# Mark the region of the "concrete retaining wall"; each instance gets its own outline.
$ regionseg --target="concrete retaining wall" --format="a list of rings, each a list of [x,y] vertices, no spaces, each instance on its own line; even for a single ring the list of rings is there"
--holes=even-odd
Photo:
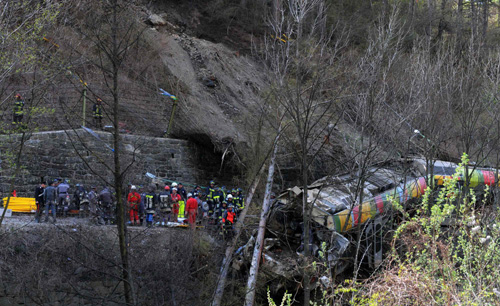
[[[35,187],[40,181],[42,176],[46,180],[57,178],[69,179],[71,185],[78,183],[86,185],[103,185],[105,181],[113,183],[112,168],[114,171],[113,152],[109,147],[113,147],[113,138],[111,133],[103,132],[96,132],[103,141],[99,141],[83,129],[73,131],[56,131],[35,133],[26,140],[22,161],[22,169],[16,180],[16,189],[19,196],[32,196]],[[121,151],[122,171],[130,166],[124,181],[136,184],[146,184],[151,181],[144,176],[146,172],[150,172],[160,177],[187,183],[194,183],[203,177],[197,165],[199,158],[197,148],[188,141],[175,139],[159,138],[123,134]],[[13,172],[12,154],[20,143],[20,135],[7,136],[3,135],[0,138],[0,187],[4,192],[8,190],[9,177]]]

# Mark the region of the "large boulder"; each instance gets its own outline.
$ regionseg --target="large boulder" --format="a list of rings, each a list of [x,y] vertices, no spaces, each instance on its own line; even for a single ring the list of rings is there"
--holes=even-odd
[[[167,22],[162,16],[156,14],[152,14],[150,15],[149,15],[147,20],[149,24],[153,25],[154,26],[164,26],[168,23]]]

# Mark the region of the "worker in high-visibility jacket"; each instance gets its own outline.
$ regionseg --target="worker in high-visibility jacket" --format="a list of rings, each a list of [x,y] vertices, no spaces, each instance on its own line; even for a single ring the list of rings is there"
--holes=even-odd
[[[218,217],[218,222],[221,224],[223,224],[222,219],[227,210],[227,202],[225,201],[223,201],[216,213],[217,219]]]
[[[16,94],[15,97],[13,115],[13,122],[12,122],[14,125],[21,124],[23,118],[24,112],[24,106],[25,104],[23,99],[21,95],[20,94]]]
[[[234,200],[240,211],[244,209],[245,208],[244,197],[243,192],[241,188],[238,188],[237,190],[236,197],[235,195]]]
[[[216,213],[221,210],[220,209],[222,205],[222,201],[223,203],[225,201],[225,197],[221,187],[218,187],[213,198],[214,204],[214,212]]]
[[[206,201],[209,207],[208,210],[208,216],[212,216],[214,212],[215,207],[214,198],[216,194],[215,185],[215,181],[210,181],[210,185],[206,189],[205,196],[206,194]]]
[[[233,205],[229,205],[226,212],[224,214],[222,218],[222,225],[224,230],[226,231],[231,230],[233,229],[233,225],[236,221],[236,214],[233,210]]]
[[[94,124],[96,128],[102,129],[103,110],[102,107],[102,100],[99,98],[97,98],[96,102],[93,106],[93,112]]]
[[[169,222],[167,221],[170,221],[171,208],[170,197],[171,192],[170,191],[170,186],[166,185],[164,188],[164,191],[160,192],[158,196],[160,223],[163,226]]]
[[[226,199],[227,205],[228,206],[233,206],[234,208],[235,213],[237,213],[238,207],[237,207],[233,197],[232,194],[229,194]]]
[[[180,201],[179,202],[179,217],[182,218],[186,218],[188,217],[186,213],[185,212],[186,209],[187,193],[182,183],[179,182],[177,187],[177,191],[180,196],[181,196],[182,200]]]
[[[144,204],[144,208],[146,213],[146,225],[150,228],[153,224],[153,219],[155,212],[155,207],[158,201],[158,197],[154,191],[155,187],[154,186],[150,186],[149,188],[149,192],[145,194]]]

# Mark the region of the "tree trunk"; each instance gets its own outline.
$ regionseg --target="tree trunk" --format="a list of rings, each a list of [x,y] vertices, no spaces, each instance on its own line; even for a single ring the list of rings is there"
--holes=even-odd
[[[326,31],[327,25],[327,17],[325,0],[321,0],[318,5],[318,18],[320,23],[319,26],[320,38],[321,40],[325,39],[326,34],[327,30]]]
[[[459,55],[461,51],[462,47],[463,35],[464,26],[463,25],[463,0],[458,0],[457,5],[457,33],[456,54]]]
[[[489,0],[484,0],[483,3],[483,16],[482,20],[483,24],[482,29],[482,35],[483,41],[486,37],[488,27],[489,13]]]
[[[14,187],[15,180],[19,173],[20,169],[20,164],[26,136],[26,133],[23,131],[21,135],[20,146],[16,156],[15,166],[15,170],[10,182],[9,191],[6,203],[4,205],[2,214],[0,218],[0,228],[2,224],[8,208]]]
[[[133,292],[133,286],[128,255],[128,247],[125,217],[125,212],[122,193],[123,183],[123,177],[121,172],[120,151],[120,147],[121,139],[119,131],[119,88],[118,84],[120,64],[119,45],[117,38],[118,30],[118,15],[117,17],[118,4],[117,0],[113,1],[113,20],[111,36],[113,52],[112,50],[113,59],[111,57],[113,84],[112,92],[113,98],[113,119],[114,131],[113,135],[114,147],[114,181],[117,203],[117,227],[119,239],[120,251],[122,266],[122,275],[125,300],[128,305],[136,305],[135,296]]]
[[[470,1],[471,15],[471,25],[472,39],[475,39],[477,34],[477,7],[474,1]]]
[[[445,28],[446,22],[445,18],[446,0],[442,0],[441,3],[441,14],[438,26],[438,32],[436,36],[436,41],[437,41],[441,40],[442,36],[443,33]]]
[[[246,289],[245,306],[253,306],[255,298],[256,288],[255,288],[257,280],[260,261],[261,257],[268,214],[271,205],[270,197],[272,189],[275,167],[276,157],[281,129],[280,129],[276,138],[272,155],[271,154],[266,187],[266,188],[259,226],[258,232],[256,240],[248,279]]]
[[[232,262],[232,257],[235,251],[237,242],[239,238],[244,221],[251,202],[256,189],[258,185],[262,174],[265,168],[265,162],[259,171],[252,184],[247,195],[246,199],[246,205],[243,211],[241,212],[240,217],[236,224],[236,236],[235,236],[226,250],[224,259],[221,266],[221,270],[219,278],[216,289],[214,293],[214,297],[211,306],[220,306],[224,292],[227,277],[231,262]]]
[[[429,47],[429,51],[432,37],[432,29],[433,13],[433,9],[432,0],[428,0],[427,3],[427,12],[428,14],[427,19],[428,17],[426,33],[427,35]]]
[[[305,263],[303,268],[304,278],[303,282],[304,294],[304,306],[309,306],[310,302],[310,295],[311,289],[310,287],[311,277],[309,273],[309,259],[311,254],[310,249],[310,211],[308,208],[308,190],[307,155],[305,150],[302,156],[302,163],[301,167],[302,172],[303,188],[302,201],[303,213],[304,247]],[[307,145],[303,145],[302,148],[307,148]]]
[[[279,14],[281,6],[280,1],[282,0],[273,0],[273,19],[275,24],[279,24]]]

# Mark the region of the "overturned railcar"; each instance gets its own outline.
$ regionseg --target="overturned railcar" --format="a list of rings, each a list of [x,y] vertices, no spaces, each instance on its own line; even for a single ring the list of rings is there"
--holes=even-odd
[[[391,216],[390,212],[394,202],[406,207],[411,207],[411,203],[420,199],[426,192],[429,173],[438,188],[443,185],[445,178],[450,177],[457,171],[458,165],[444,161],[435,161],[430,172],[424,160],[414,159],[410,167],[404,166],[389,168],[374,167],[368,170],[369,174],[362,180],[357,176],[348,174],[341,176],[323,178],[308,186],[307,201],[312,207],[312,224],[309,244],[315,254],[326,245],[326,259],[334,269],[334,274],[340,274],[353,263],[355,241],[360,241],[364,251],[363,261],[372,268],[382,263],[384,229]],[[303,190],[298,187],[293,187],[280,194],[274,203],[268,223],[268,236],[263,256],[265,258],[262,271],[284,278],[295,278],[300,276],[298,267],[303,249],[302,202]],[[471,167],[466,174],[464,169],[459,172],[459,183],[468,179],[468,186],[479,192],[487,185],[491,186],[498,182],[498,173],[495,169],[477,168]],[[243,252],[239,255],[241,260],[250,255]],[[360,181],[364,181],[364,185],[360,188]],[[246,247],[252,246],[252,239]],[[359,205],[359,198],[363,199]]]

